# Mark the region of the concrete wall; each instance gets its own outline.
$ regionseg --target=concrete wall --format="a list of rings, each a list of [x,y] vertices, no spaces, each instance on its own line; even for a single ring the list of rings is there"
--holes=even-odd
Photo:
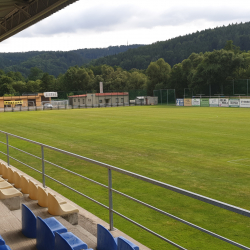
[[[92,93],[88,94],[87,93],[87,97],[83,96],[76,97],[78,96],[70,97],[69,98],[69,103],[70,105],[79,106],[98,106],[111,105],[111,102],[113,106],[114,105],[116,104],[123,105],[123,103],[128,104],[129,102],[129,96],[127,95],[103,95],[99,96],[94,93],[95,94],[90,94]]]

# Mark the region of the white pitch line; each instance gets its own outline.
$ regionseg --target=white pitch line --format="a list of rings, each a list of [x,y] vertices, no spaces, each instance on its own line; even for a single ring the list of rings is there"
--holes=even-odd
[[[240,159],[228,161],[227,162],[240,165],[245,166],[246,166],[250,167],[250,165],[246,164],[239,163],[239,161],[250,160],[250,158],[243,158],[245,159]]]

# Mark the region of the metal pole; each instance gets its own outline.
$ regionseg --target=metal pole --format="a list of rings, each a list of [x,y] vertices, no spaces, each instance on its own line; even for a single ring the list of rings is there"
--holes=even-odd
[[[113,231],[114,230],[113,225],[113,206],[112,191],[112,171],[109,167],[108,172],[108,181],[109,197],[109,219],[110,227],[110,231]]]
[[[6,138],[7,150],[7,159],[8,167],[10,165],[9,158],[9,147],[8,134],[6,134]]]
[[[247,80],[247,97],[248,95],[248,78]]]
[[[45,171],[44,156],[44,148],[45,147],[41,146],[42,161],[42,173],[43,187],[45,188],[46,187],[45,184]]]

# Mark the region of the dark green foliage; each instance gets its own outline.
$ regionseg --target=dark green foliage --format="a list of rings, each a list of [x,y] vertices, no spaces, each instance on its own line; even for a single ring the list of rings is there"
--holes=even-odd
[[[89,62],[94,59],[123,52],[129,49],[136,48],[143,45],[131,45],[127,46],[111,46],[107,48],[86,49],[82,49],[71,51],[66,52],[58,51],[55,52],[51,51],[47,51],[39,52],[39,51],[20,53],[0,53],[0,68],[6,72],[13,71],[17,71],[21,72],[23,76],[28,77],[30,72],[30,69],[34,67],[39,68],[42,72],[46,72],[56,77],[60,74],[65,73],[69,67],[77,65],[80,66]],[[38,80],[36,79],[32,79],[29,77],[30,80]]]
[[[176,64],[172,67],[162,58],[150,63],[145,71],[134,68],[128,71],[118,66],[102,65],[75,66],[68,68],[65,74],[61,74],[56,78],[48,73],[36,67],[32,67],[28,73],[29,78],[25,80],[20,72],[5,72],[0,70],[0,94],[13,94],[18,95],[24,92],[35,93],[33,92],[61,91],[65,93],[60,95],[60,98],[66,98],[69,93],[81,94],[99,92],[99,83],[103,82],[104,92],[113,91],[135,91],[135,93],[140,93],[136,90],[141,90],[148,95],[153,95],[153,90],[168,89],[176,89],[176,97],[190,97],[193,95],[201,94],[207,96],[211,96],[215,94],[221,94],[231,96],[235,94],[232,85],[235,80],[242,79],[250,79],[250,52],[242,51],[230,40],[225,43],[224,49],[201,53],[191,53],[191,55],[180,63]],[[240,88],[239,94],[244,94]]]
[[[127,70],[134,68],[141,69],[146,69],[150,63],[156,61],[160,58],[162,58],[172,66],[181,62],[194,52],[197,53],[223,49],[227,41],[231,40],[235,45],[234,49],[246,50],[250,50],[250,22],[247,23],[233,24],[227,26],[219,27],[189,34],[184,36],[181,36],[165,41],[153,43],[152,45],[143,46],[136,49],[126,51],[126,52],[94,60],[91,64],[95,65],[100,65],[105,64],[113,66],[119,66]]]

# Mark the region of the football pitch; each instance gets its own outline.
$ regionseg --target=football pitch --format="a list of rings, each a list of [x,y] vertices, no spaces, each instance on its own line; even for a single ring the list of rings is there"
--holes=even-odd
[[[157,106],[147,106],[41,111],[0,113],[0,129],[7,132],[68,151],[164,182],[250,211],[250,109],[236,108],[176,107],[159,105]],[[199,226],[244,245],[250,247],[250,218],[233,213],[173,192],[118,173],[113,173],[113,188]],[[113,194],[115,210],[182,246],[188,249],[224,250],[229,249],[240,249],[167,217],[117,194]],[[46,159],[85,176],[107,185],[108,181],[107,169],[60,154],[46,149],[45,154]],[[108,206],[108,191],[88,181],[62,171],[46,163],[46,173]],[[114,227],[118,228],[152,249],[177,249],[172,246],[121,218],[114,214]],[[108,222],[108,211],[100,206],[46,178],[46,185],[56,190],[89,211]],[[41,148],[10,137],[10,144],[41,157]],[[10,154],[41,171],[41,161],[22,154],[10,148]],[[37,173],[11,159],[11,164],[41,181],[41,176]],[[0,150],[6,152],[5,146],[0,143]],[[0,133],[0,140],[5,142],[5,136]],[[1,154],[0,158],[6,161],[6,156]]]

